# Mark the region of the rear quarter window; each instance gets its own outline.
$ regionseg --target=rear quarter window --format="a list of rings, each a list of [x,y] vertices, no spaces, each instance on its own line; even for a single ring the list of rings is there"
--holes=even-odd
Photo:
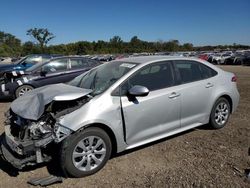
[[[217,75],[217,72],[213,69],[205,65],[201,64],[200,66],[203,78],[205,79],[213,77]]]
[[[182,84],[192,82],[210,78],[218,74],[217,73],[217,72],[211,68],[199,62],[194,61],[182,60],[177,60],[176,62],[175,60],[175,65],[179,73],[181,81]]]

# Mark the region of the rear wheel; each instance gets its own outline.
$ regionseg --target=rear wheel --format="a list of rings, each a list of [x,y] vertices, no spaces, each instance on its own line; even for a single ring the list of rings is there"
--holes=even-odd
[[[73,177],[82,177],[90,175],[95,173],[101,169],[107,162],[111,155],[112,146],[111,141],[107,133],[103,130],[99,128],[94,127],[90,127],[80,132],[78,132],[65,139],[62,144],[62,149],[60,154],[61,158],[61,165],[63,170],[69,175]]]
[[[30,91],[34,89],[32,86],[28,85],[23,85],[19,87],[18,87],[15,93],[15,97],[17,98],[24,95],[25,94]]]
[[[218,129],[223,128],[226,124],[229,118],[230,114],[230,105],[227,99],[222,97],[217,100],[214,105],[210,116],[210,124],[213,128]]]

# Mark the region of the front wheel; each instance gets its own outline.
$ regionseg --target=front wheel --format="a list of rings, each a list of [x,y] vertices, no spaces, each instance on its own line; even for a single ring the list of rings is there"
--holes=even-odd
[[[18,87],[15,93],[15,97],[17,98],[24,95],[25,94],[30,91],[34,89],[32,86],[28,85],[23,85],[19,87]]]
[[[107,133],[103,130],[99,128],[94,127],[90,127],[80,132],[78,132],[70,136],[63,141],[60,155],[61,157],[61,166],[64,171],[69,175],[73,177],[82,177],[90,175],[95,173],[101,169],[107,162],[111,155],[112,146],[111,141]]]
[[[229,118],[230,114],[230,105],[227,99],[225,98],[219,98],[215,103],[213,107],[212,111],[210,115],[210,124],[213,128],[218,129],[223,128],[226,124]]]

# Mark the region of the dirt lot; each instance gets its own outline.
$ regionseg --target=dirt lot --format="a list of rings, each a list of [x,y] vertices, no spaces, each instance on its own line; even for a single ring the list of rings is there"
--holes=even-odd
[[[61,184],[52,185],[51,187],[111,187],[250,187],[250,182],[246,181],[244,174],[245,169],[250,169],[250,157],[248,157],[248,149],[250,146],[250,67],[239,67],[225,66],[223,69],[233,72],[238,76],[238,87],[241,97],[240,105],[236,113],[232,115],[230,120],[227,126],[220,130],[210,130],[205,127],[198,128],[187,132],[138,149],[118,156],[110,160],[103,170],[92,176],[80,179],[67,179]],[[0,163],[0,187],[32,187],[25,183],[31,178],[45,176],[49,173],[46,167],[42,167],[23,172],[18,173],[8,166]],[[10,103],[2,102],[0,105],[0,132],[3,132],[3,114],[7,109]]]

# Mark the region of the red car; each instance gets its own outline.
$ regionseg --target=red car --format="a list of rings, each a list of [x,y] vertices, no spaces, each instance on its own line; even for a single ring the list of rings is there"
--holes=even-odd
[[[203,60],[206,60],[207,62],[209,55],[207,54],[201,54],[197,57]]]

